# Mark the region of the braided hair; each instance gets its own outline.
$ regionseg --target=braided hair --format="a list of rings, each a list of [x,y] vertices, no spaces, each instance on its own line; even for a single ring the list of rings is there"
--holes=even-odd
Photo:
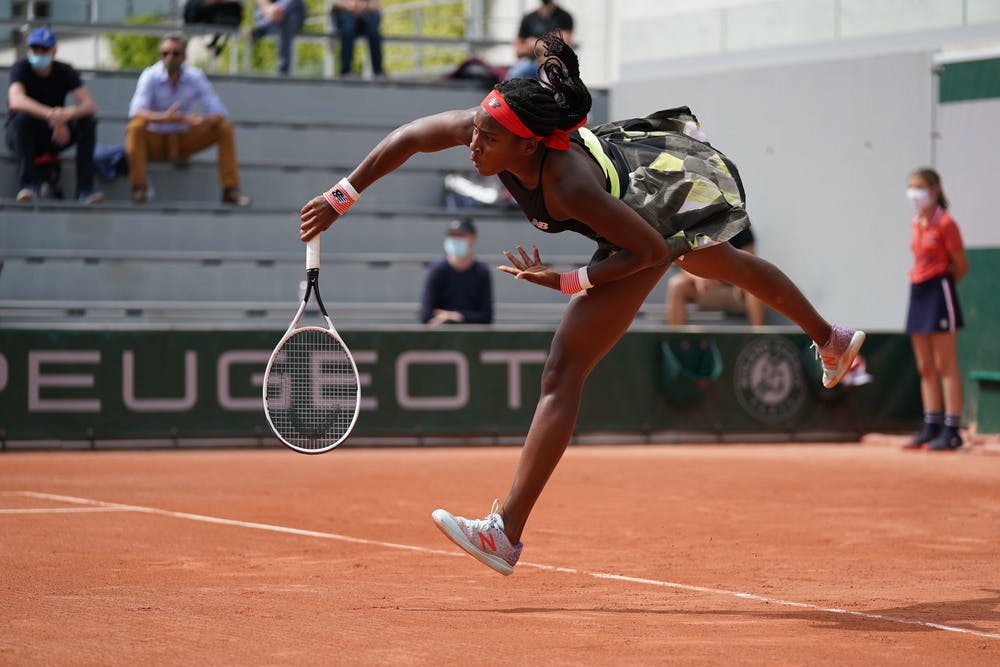
[[[546,34],[538,40],[544,44],[543,61],[538,70],[548,81],[544,83],[532,78],[514,78],[499,83],[494,88],[501,93],[511,108],[526,127],[539,136],[550,136],[556,129],[567,130],[576,126],[585,120],[591,108],[592,100],[588,89],[580,78],[578,58],[572,48],[559,37],[558,30]]]

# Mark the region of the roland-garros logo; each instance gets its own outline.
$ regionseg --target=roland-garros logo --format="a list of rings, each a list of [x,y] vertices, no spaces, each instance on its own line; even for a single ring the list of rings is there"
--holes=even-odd
[[[792,342],[781,336],[767,336],[754,339],[739,352],[734,367],[734,388],[738,402],[753,418],[765,423],[778,423],[790,420],[798,414],[804,402],[806,386],[798,350]]]

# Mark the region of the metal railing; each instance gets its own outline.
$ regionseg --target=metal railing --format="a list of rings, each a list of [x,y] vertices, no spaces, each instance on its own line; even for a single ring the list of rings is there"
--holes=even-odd
[[[20,51],[29,32],[36,27],[46,25],[55,30],[61,39],[89,37],[92,43],[90,64],[78,64],[83,69],[108,69],[107,64],[101,62],[101,44],[110,35],[158,36],[167,31],[179,29],[192,36],[224,35],[233,39],[227,50],[229,73],[253,74],[250,38],[245,28],[211,24],[185,24],[182,19],[182,0],[121,0],[113,3],[96,0],[25,0],[11,3],[10,17],[0,16],[0,30],[9,31],[14,48]],[[407,76],[415,78],[441,72],[425,65],[431,58],[426,54],[443,50],[458,53],[461,59],[477,56],[487,49],[508,44],[507,40],[486,37],[484,0],[464,0],[463,37],[432,37],[423,34],[429,10],[456,4],[455,0],[417,0],[383,7],[383,24],[391,15],[411,14],[412,34],[382,34],[385,47],[402,45],[409,47],[410,63],[388,63],[392,70],[406,70]],[[336,55],[339,49],[339,38],[327,14],[309,16],[304,31],[297,35],[293,58],[298,54],[300,44],[318,43],[323,50],[321,75],[326,78],[334,77]],[[138,16],[157,16],[160,22],[155,25],[126,22]],[[362,55],[363,67],[368,70],[368,60]],[[209,69],[218,69],[214,58]],[[293,60],[293,73],[297,63]]]

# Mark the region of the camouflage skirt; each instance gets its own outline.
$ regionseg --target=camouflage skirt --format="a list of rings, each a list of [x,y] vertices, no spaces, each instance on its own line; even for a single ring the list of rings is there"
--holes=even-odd
[[[584,146],[605,170],[612,195],[618,197],[641,216],[665,238],[683,235],[692,249],[711,242],[726,242],[751,224],[745,209],[745,193],[736,166],[720,152],[709,145],[701,132],[696,117],[685,107],[653,113],[647,117],[607,123],[589,130],[584,128],[579,131]],[[605,245],[605,250],[615,250]]]

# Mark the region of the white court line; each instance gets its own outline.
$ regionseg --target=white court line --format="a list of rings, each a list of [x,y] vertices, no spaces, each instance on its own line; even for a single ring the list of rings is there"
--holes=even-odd
[[[80,513],[122,512],[128,510],[116,507],[74,507],[70,508],[32,508],[10,509],[0,509],[0,515],[40,514]]]
[[[564,567],[532,563],[521,561],[517,566],[580,575],[598,579],[623,582],[745,599],[770,604],[812,610],[826,613],[929,628],[993,639],[1000,639],[1000,634],[983,632],[954,626],[865,612],[823,607],[809,603],[797,602],[742,592],[607,573],[594,572]],[[87,505],[119,511],[132,511],[214,524],[225,525],[374,546],[412,551],[428,554],[466,557],[465,553],[352,537],[338,534],[300,529],[276,525],[242,521],[217,517],[102,501],[77,497],[27,491],[10,492],[15,495]]]

